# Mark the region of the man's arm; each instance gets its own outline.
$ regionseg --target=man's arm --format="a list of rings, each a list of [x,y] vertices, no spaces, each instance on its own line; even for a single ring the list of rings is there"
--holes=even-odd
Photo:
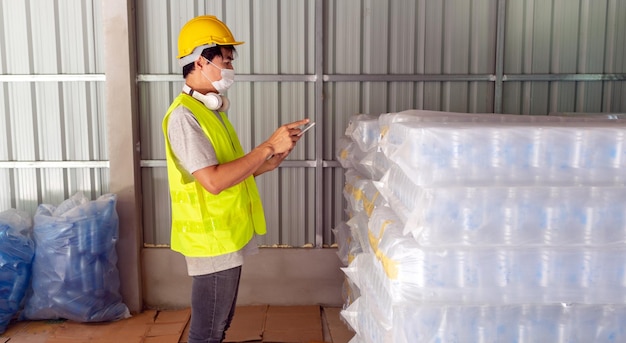
[[[271,171],[277,168],[288,155],[289,155],[290,151],[280,154],[276,154],[274,155],[262,164],[253,174],[255,177],[267,172]]]
[[[229,188],[241,182],[251,175],[257,175],[257,171],[262,170],[276,162],[280,163],[300,138],[297,134],[300,132],[299,126],[306,124],[310,120],[305,119],[287,124],[286,124],[277,129],[268,140],[260,145],[244,156],[240,158],[227,163],[210,166],[195,171],[193,175],[200,184],[209,192],[213,194],[218,194],[225,189]],[[273,161],[264,168],[260,168],[268,162],[268,160]]]

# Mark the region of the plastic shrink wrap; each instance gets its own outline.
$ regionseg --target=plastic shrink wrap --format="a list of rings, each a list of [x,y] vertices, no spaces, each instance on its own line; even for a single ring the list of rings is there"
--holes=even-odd
[[[399,122],[391,125],[388,132],[381,140],[380,147],[389,160],[398,165],[416,185],[453,185],[458,184],[493,185],[578,185],[609,185],[626,183],[626,177],[622,171],[626,165],[625,124],[589,123],[568,123],[567,127],[559,123],[518,123],[505,125],[464,122],[447,123],[417,122]]]
[[[378,117],[360,114],[352,116],[350,120],[344,136],[339,138],[336,156],[343,168],[348,169],[353,169],[366,178],[373,180],[378,180],[383,174],[388,164],[388,160],[379,148],[380,132]]]
[[[393,165],[376,185],[382,195],[404,224],[404,234],[410,234],[422,246],[572,246],[616,246],[626,244],[626,187],[621,185],[609,186],[501,186],[416,186],[397,165]]]
[[[333,229],[332,229],[338,249],[337,250],[337,254],[343,266],[347,266],[349,264],[350,246],[352,238],[349,226],[344,222],[342,222]]]
[[[29,287],[32,273],[32,262],[35,252],[35,247],[32,238],[32,220],[29,214],[13,209],[0,212],[0,334],[3,333],[11,320],[19,311],[23,304],[24,297]]]
[[[130,314],[119,293],[120,281],[118,270],[116,266],[117,258],[115,247],[118,237],[119,224],[116,209],[116,194],[106,194],[93,201],[88,200],[82,193],[78,193],[57,206],[43,204],[39,206],[34,217],[34,238],[36,245],[36,252],[33,264],[32,296],[28,298],[23,314],[25,318],[34,320],[63,318],[81,322],[96,322],[117,320],[129,317]]]
[[[348,203],[348,211],[350,218],[360,212],[364,212],[369,218],[369,216],[375,207],[384,204],[385,200],[380,194],[379,190],[371,179],[363,178],[358,172],[352,171],[348,171],[346,174],[346,182],[344,187],[343,194]]]
[[[470,114],[413,110],[379,115],[378,148],[372,148],[375,137],[371,116],[353,115],[345,139],[352,152],[345,155],[348,226],[361,249],[343,270],[359,297],[346,303],[342,316],[357,332],[352,342],[603,342],[624,341],[626,318],[626,223],[624,207],[626,196],[624,169],[626,158],[624,143],[626,126],[622,116],[546,116]],[[383,198],[368,209],[363,199],[366,194],[373,195],[372,184]],[[382,157],[366,158],[362,148],[381,153]]]
[[[393,343],[438,342],[470,343],[483,342],[622,342],[626,340],[624,325],[626,321],[626,307],[617,305],[548,304],[544,305],[531,304],[491,306],[487,305],[467,306],[441,305],[425,304],[417,307],[399,306],[395,309],[394,325],[392,331]]]

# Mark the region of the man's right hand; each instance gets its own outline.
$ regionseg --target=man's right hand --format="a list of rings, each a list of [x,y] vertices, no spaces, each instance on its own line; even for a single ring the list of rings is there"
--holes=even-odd
[[[279,154],[287,152],[291,150],[295,145],[297,141],[301,138],[298,134],[301,130],[300,131],[299,127],[306,124],[310,121],[308,118],[285,124],[278,128],[266,142],[273,150],[273,154]]]

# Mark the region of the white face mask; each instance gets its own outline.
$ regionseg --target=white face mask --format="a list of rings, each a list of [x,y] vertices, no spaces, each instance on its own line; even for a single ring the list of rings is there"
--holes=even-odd
[[[230,69],[222,69],[212,62],[205,58],[206,61],[221,70],[221,79],[217,81],[212,81],[202,72],[202,75],[208,80],[209,80],[218,92],[219,93],[224,93],[231,87],[234,82],[235,74],[234,70]]]

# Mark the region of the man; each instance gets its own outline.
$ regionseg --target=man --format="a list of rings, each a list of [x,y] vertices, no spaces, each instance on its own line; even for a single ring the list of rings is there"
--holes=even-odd
[[[310,120],[304,119],[281,126],[264,142],[248,153],[244,153],[237,136],[225,113],[228,107],[228,99],[223,95],[234,81],[233,61],[236,53],[234,46],[244,43],[235,40],[228,27],[214,16],[200,16],[188,21],[180,31],[178,43],[178,57],[185,81],[182,93],[173,101],[163,120],[172,215],[171,248],[185,256],[189,275],[193,277],[191,301],[192,313],[188,343],[222,342],[233,317],[237,295],[243,257],[258,251],[254,235],[266,233],[264,214],[254,177],[278,167],[299,140],[299,127]]]

